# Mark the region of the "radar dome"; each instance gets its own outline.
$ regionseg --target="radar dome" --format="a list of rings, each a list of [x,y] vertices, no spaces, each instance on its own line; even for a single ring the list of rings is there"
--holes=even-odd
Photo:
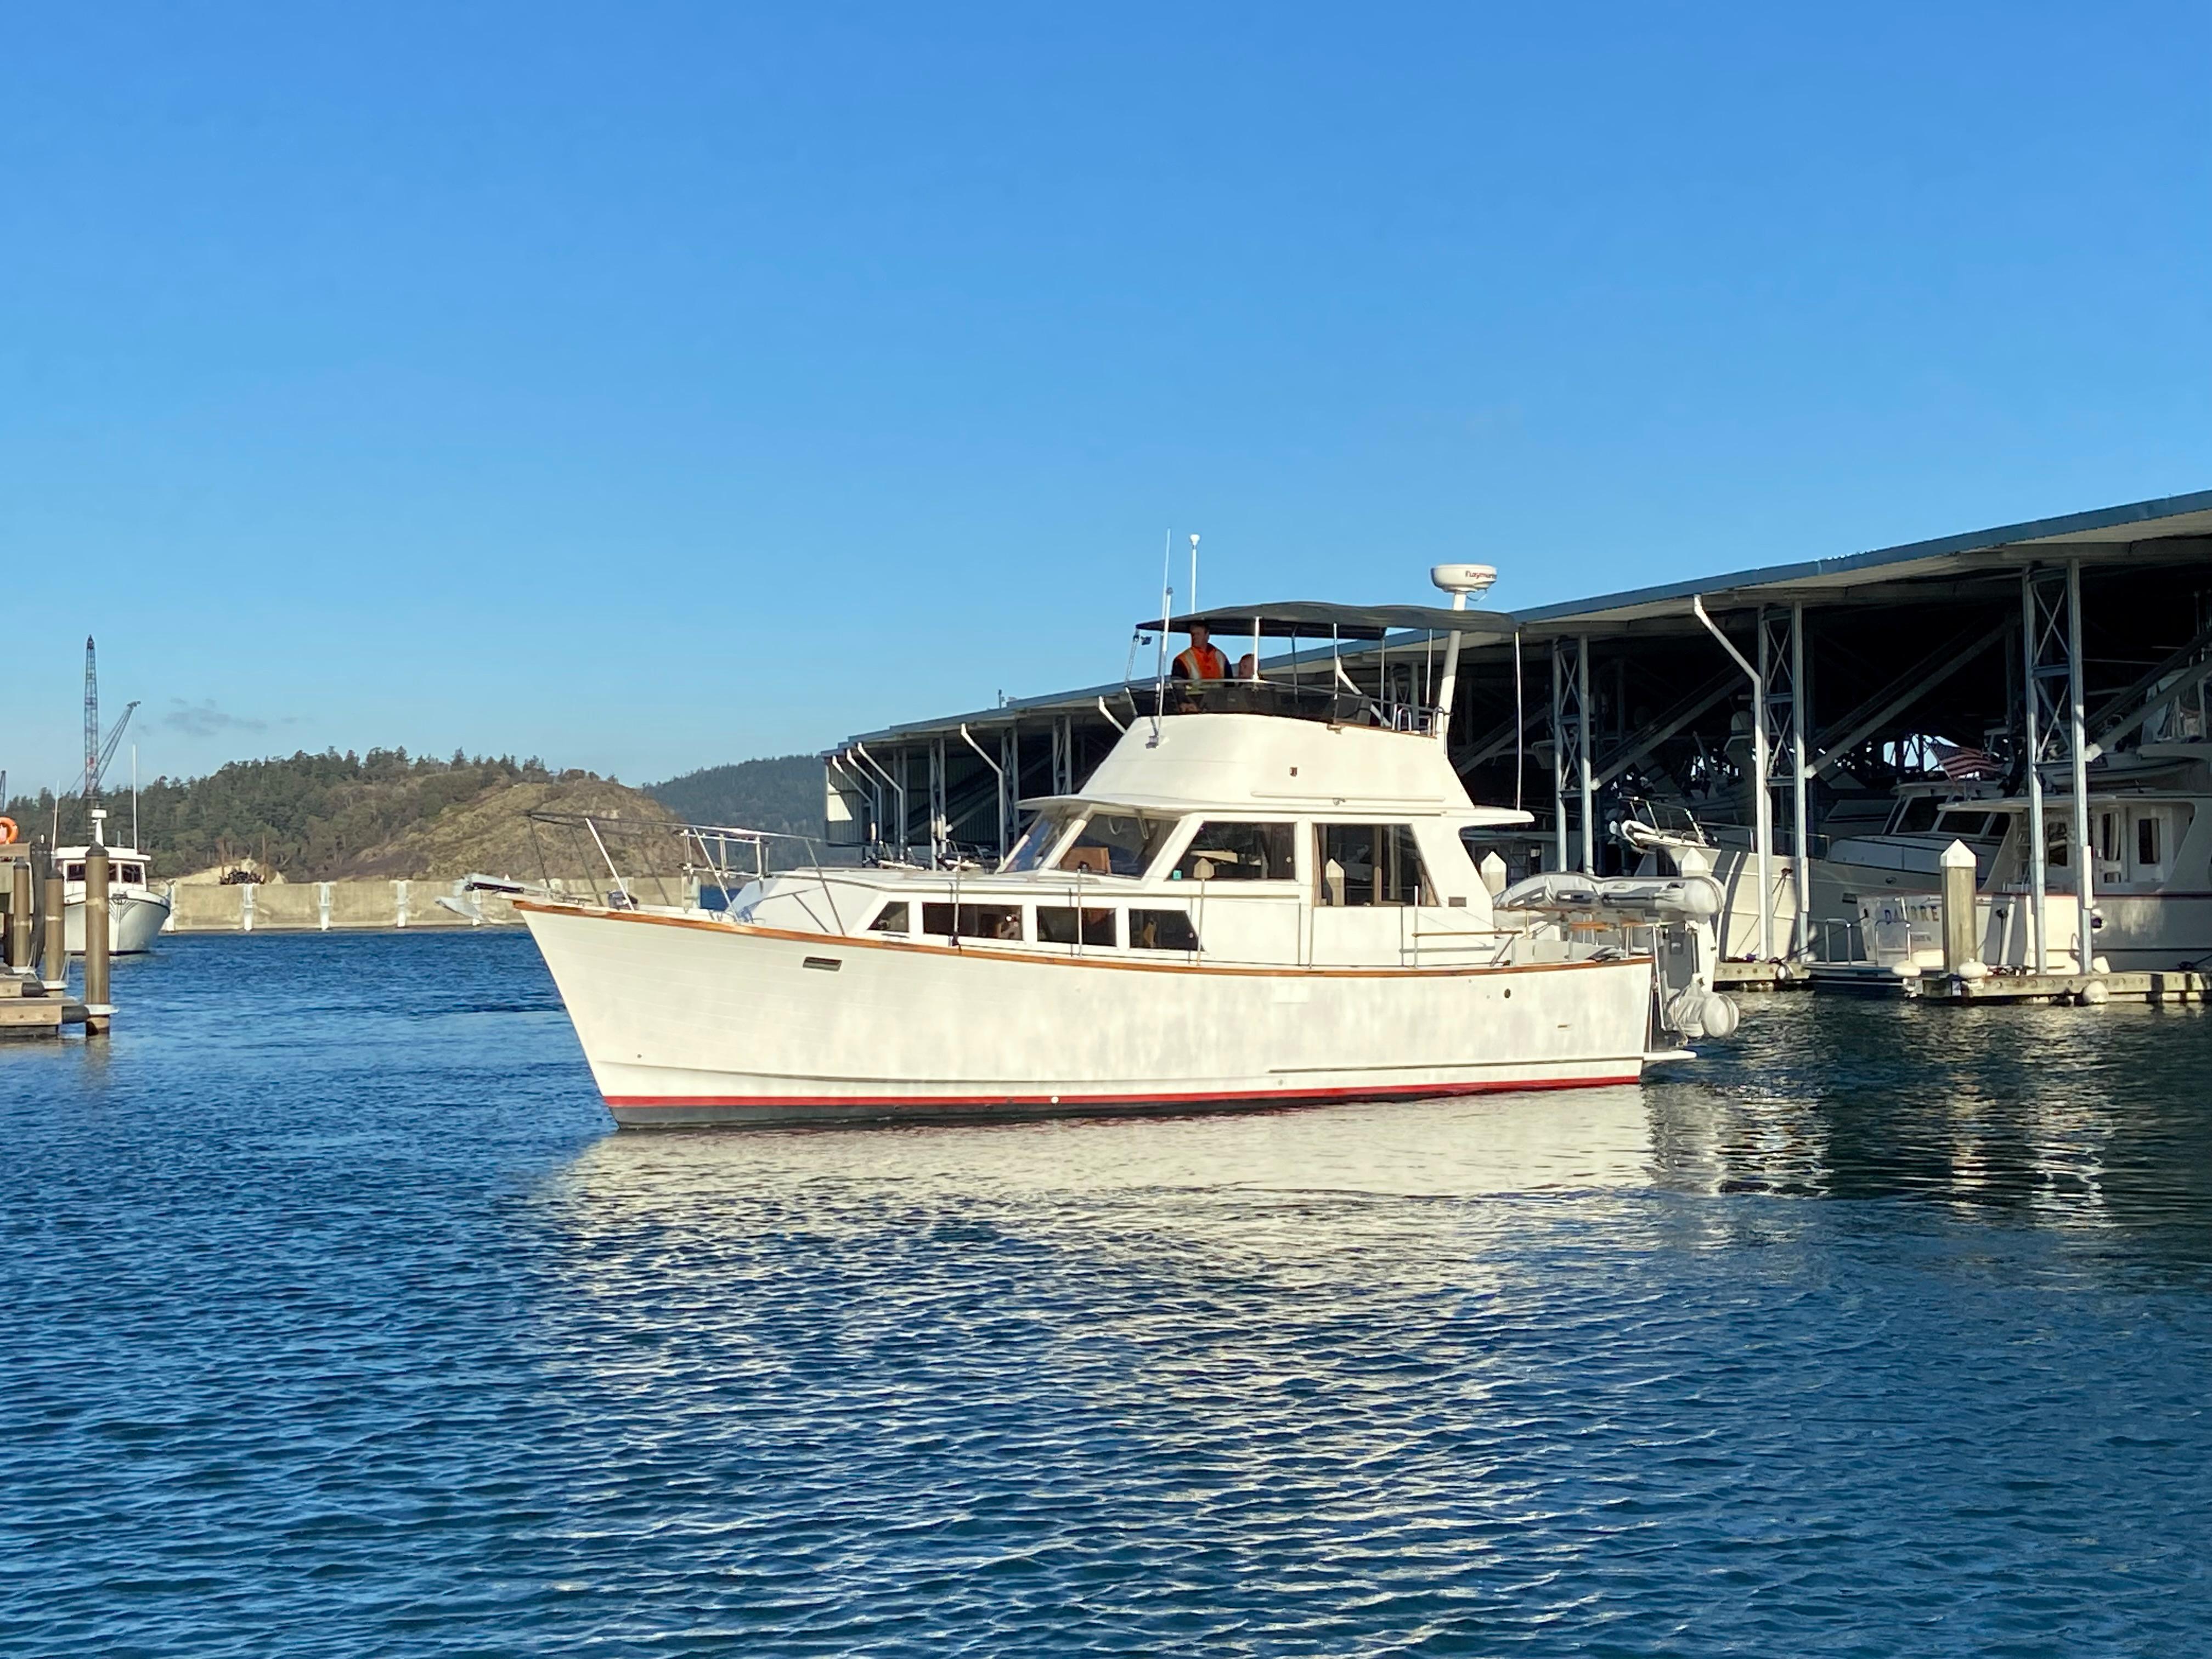
[[[1456,594],[1480,594],[1491,587],[1498,578],[1495,567],[1477,563],[1446,563],[1432,567],[1431,579],[1433,585],[1443,592]]]

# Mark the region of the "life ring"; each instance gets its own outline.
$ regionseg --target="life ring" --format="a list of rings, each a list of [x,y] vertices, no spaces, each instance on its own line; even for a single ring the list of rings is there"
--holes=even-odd
[[[19,830],[15,820],[0,815],[0,846],[12,845],[18,840]]]

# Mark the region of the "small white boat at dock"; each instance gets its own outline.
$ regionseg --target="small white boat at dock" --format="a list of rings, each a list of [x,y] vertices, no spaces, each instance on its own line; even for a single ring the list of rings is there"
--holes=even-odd
[[[170,918],[171,899],[149,884],[150,865],[148,855],[136,847],[111,847],[106,849],[110,863],[107,924],[111,955],[137,954],[149,951]],[[54,866],[64,880],[64,946],[70,954],[83,955],[87,941],[86,866],[89,846],[62,847],[54,853]],[[106,815],[94,811],[96,822]]]

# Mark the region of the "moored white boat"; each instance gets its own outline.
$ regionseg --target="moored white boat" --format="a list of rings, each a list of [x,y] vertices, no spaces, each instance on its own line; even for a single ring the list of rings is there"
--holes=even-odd
[[[111,955],[134,954],[149,951],[169,919],[172,903],[167,895],[149,885],[149,864],[146,854],[133,847],[109,848],[110,873],[107,921]],[[64,943],[70,953],[82,955],[86,948],[87,921],[85,864],[89,848],[83,846],[58,848],[54,863],[64,877]]]
[[[605,1100],[624,1124],[789,1121],[1238,1108],[1632,1082],[1671,1031],[1732,1029],[1735,1010],[1711,992],[1712,883],[1701,875],[1621,883],[1529,882],[1494,901],[1462,832],[1528,821],[1525,813],[1474,805],[1446,757],[1437,708],[1292,695],[1252,678],[1181,686],[1134,714],[1114,750],[1076,794],[1032,800],[1030,827],[996,869],[809,868],[746,885],[725,912],[640,903],[616,866],[604,902],[580,902],[544,891],[516,899],[564,1000]],[[702,854],[718,832],[689,831]]]

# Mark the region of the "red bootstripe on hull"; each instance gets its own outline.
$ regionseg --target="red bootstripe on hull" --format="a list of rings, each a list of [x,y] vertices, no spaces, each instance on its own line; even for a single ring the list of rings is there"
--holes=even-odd
[[[689,1109],[720,1107],[777,1109],[836,1108],[981,1109],[1014,1107],[1078,1107],[1147,1104],[1274,1103],[1395,1098],[1425,1098],[1474,1094],[1632,1084],[1639,1081],[1639,1072],[1569,1078],[1310,1090],[1120,1094],[835,1096],[605,1096],[610,1108]]]

